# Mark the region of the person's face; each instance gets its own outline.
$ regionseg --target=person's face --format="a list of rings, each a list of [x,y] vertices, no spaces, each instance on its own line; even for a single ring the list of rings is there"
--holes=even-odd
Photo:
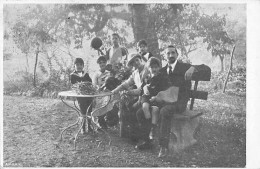
[[[152,64],[149,68],[151,74],[153,75],[157,75],[159,73],[160,67],[160,66],[156,64]]]
[[[112,38],[112,42],[114,45],[118,45],[119,43],[119,37],[115,35],[113,35]]]
[[[133,67],[138,68],[142,65],[141,60],[139,57],[137,57],[133,59],[132,64]]]
[[[177,52],[176,52],[175,48],[167,48],[165,52],[166,52],[167,60],[169,64],[171,64],[175,62],[177,60],[178,56]]]
[[[146,46],[143,44],[142,44],[138,47],[138,51],[141,53],[146,53],[148,49],[147,46]]]
[[[82,71],[84,67],[84,64],[80,63],[76,63],[75,66],[75,70],[78,71]]]
[[[105,61],[100,61],[99,64],[99,66],[102,71],[106,69],[106,66],[107,62]]]

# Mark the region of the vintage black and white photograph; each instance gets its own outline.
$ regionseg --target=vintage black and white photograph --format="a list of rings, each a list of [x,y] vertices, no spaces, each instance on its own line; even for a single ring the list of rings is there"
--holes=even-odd
[[[129,3],[104,1],[104,3],[86,2],[55,3],[42,1],[31,3],[5,1],[3,5],[3,140],[2,167],[139,167],[224,168],[247,168],[247,70],[248,66],[247,39],[247,3],[197,3],[177,2]]]

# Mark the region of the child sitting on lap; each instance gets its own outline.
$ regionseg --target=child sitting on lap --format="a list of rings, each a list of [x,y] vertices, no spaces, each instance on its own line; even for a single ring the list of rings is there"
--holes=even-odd
[[[146,119],[152,119],[152,126],[150,134],[151,139],[153,138],[155,129],[159,116],[159,111],[160,105],[158,102],[154,101],[153,96],[156,96],[159,92],[167,89],[168,85],[168,81],[167,77],[163,76],[159,73],[161,66],[160,62],[157,58],[153,57],[152,57],[148,60],[147,65],[149,69],[151,77],[147,82],[143,84],[143,93],[141,101],[142,105],[142,108]]]

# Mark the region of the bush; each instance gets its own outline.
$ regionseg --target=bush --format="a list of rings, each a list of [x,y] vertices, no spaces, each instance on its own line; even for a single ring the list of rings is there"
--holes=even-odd
[[[43,80],[44,79],[43,77],[38,75],[36,81],[37,86],[35,88],[33,85],[33,74],[28,72],[22,71],[16,72],[15,75],[16,76],[20,78],[14,78],[10,81],[4,82],[4,94],[10,95],[14,94],[15,95],[21,95],[35,97],[33,96],[45,97],[49,97],[56,98],[59,91],[66,90],[70,89],[69,74],[69,72],[64,72],[66,73],[57,70],[53,70],[47,79]]]
[[[19,71],[18,73],[17,71],[11,81],[5,81],[4,84],[4,94],[13,94],[15,93],[20,94],[29,90],[33,88],[33,74],[30,73],[25,71]],[[15,78],[16,77],[18,78]]]
[[[226,89],[228,90],[232,90],[241,92],[245,92],[246,90],[246,67],[244,66],[238,66],[233,68],[229,76],[229,77]],[[199,88],[206,91],[212,92],[216,92],[223,89],[227,74],[227,70],[226,72],[212,72],[211,74],[211,78],[210,82],[200,82]]]

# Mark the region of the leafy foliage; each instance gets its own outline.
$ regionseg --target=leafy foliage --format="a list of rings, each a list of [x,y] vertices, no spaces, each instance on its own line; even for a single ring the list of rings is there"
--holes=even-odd
[[[228,54],[230,54],[230,49],[233,44],[234,44],[234,40],[229,37],[227,32],[226,31],[224,26],[226,25],[226,20],[225,16],[221,17],[215,13],[211,16],[203,14],[199,21],[200,29],[199,33],[203,38],[203,43],[208,43],[207,50],[211,50],[212,56],[219,56],[221,61],[221,71],[224,71],[223,58]]]
[[[230,92],[234,93],[238,95],[245,95],[246,89],[246,67],[244,66],[237,66],[233,68],[228,79],[227,88],[228,92]],[[208,91],[211,93],[215,93],[223,89],[223,84],[225,80],[227,75],[225,71],[223,72],[219,72],[213,71],[211,75],[211,79],[210,82],[200,82],[199,88],[201,88],[201,90]]]
[[[199,17],[200,19],[199,5],[193,4],[189,5],[183,5],[183,7],[181,11],[177,12],[175,16],[171,18],[168,18],[169,22],[168,28],[164,27],[163,28],[160,32],[159,34],[160,36],[160,40],[163,40],[164,44],[170,44],[168,43],[174,44],[177,48],[181,49],[181,54],[186,56],[188,59],[188,54],[193,51],[197,49],[198,37],[200,37],[197,30],[198,23]]]
[[[55,97],[51,94],[53,93],[57,94],[59,91],[66,90],[70,89],[70,85],[69,76],[72,71],[73,67],[72,65],[68,66],[64,66],[66,65],[63,61],[58,59],[59,58],[55,55],[51,57],[47,57],[47,65],[42,62],[43,61],[39,62],[39,67],[42,74],[42,75],[37,76],[36,81],[38,85],[37,87],[33,87],[33,76],[31,73],[23,71],[18,72],[14,75],[20,78],[16,80],[9,80],[11,81],[5,83],[4,86],[4,93],[7,94],[11,94],[18,93],[21,95],[51,97]],[[55,65],[60,65],[58,66],[53,66]],[[14,79],[16,78],[11,78]]]
[[[198,49],[200,43],[207,43],[207,50],[210,50],[213,56],[219,56],[222,60],[229,52],[229,47],[234,43],[234,39],[244,38],[245,29],[241,28],[239,36],[235,37],[235,33],[231,32],[232,37],[226,30],[227,21],[225,16],[218,16],[216,13],[212,15],[206,15],[201,13],[200,5],[196,4],[101,4],[66,4],[42,5],[29,5],[30,10],[21,15],[19,21],[14,24],[12,31],[14,40],[18,47],[26,54],[39,50],[45,56],[48,65],[44,65],[40,60],[39,67],[42,73],[49,77],[55,77],[59,75],[65,80],[71,67],[63,63],[56,57],[49,56],[48,53],[55,48],[56,43],[70,47],[81,48],[83,44],[83,39],[90,39],[96,36],[101,37],[104,43],[103,50],[112,44],[108,35],[112,32],[117,32],[122,35],[121,40],[122,44],[127,47],[133,47],[137,40],[137,35],[141,35],[147,38],[149,50],[159,55],[165,45],[171,43],[181,50],[180,60],[191,63],[188,56],[190,52]],[[136,40],[132,42],[127,42],[127,38],[132,32],[132,30]],[[229,25],[229,30],[237,24]],[[54,70],[55,65],[59,70]],[[56,72],[51,75],[51,72]]]
[[[91,95],[98,94],[98,91],[96,87],[94,86],[93,85],[91,82],[78,82],[74,84],[73,83],[72,88],[77,94],[82,95]]]

